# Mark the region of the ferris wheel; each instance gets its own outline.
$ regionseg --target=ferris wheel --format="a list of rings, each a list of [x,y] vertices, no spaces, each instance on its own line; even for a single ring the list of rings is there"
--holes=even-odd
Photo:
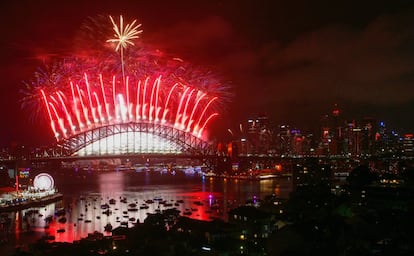
[[[46,173],[41,173],[37,175],[36,175],[33,182],[33,186],[37,189],[42,190],[49,190],[53,188],[54,188],[54,180],[52,176]]]

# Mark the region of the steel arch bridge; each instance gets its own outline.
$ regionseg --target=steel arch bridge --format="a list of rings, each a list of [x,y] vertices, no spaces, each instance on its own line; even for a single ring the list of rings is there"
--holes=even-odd
[[[215,152],[214,147],[211,143],[191,134],[193,133],[178,129],[170,125],[152,122],[129,122],[97,127],[72,136],[58,142],[57,147],[62,154],[66,156],[98,156],[121,155],[157,154],[174,155],[187,155],[191,156],[198,155],[211,155]]]

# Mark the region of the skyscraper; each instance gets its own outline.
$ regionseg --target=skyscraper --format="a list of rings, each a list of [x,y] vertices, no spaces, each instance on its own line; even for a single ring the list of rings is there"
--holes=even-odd
[[[321,141],[319,149],[320,153],[326,155],[340,155],[345,154],[344,143],[344,129],[343,125],[344,123],[341,116],[341,112],[336,104],[331,113],[324,115],[321,120]]]

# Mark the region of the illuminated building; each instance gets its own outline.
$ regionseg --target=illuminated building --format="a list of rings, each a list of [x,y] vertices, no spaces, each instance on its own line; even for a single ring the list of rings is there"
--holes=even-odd
[[[353,121],[347,121],[345,122],[344,133],[344,145],[343,150],[345,155],[349,155],[348,156],[352,154],[353,144],[354,144],[353,135],[353,130],[355,127],[355,121],[351,120]]]
[[[361,154],[366,155],[371,155],[374,153],[375,147],[374,149],[375,141],[375,136],[377,131],[377,127],[375,119],[368,117],[363,119],[361,126],[361,136],[362,134],[361,141]]]
[[[306,137],[305,136],[301,134],[300,130],[299,130],[296,129],[291,131],[291,139],[292,137],[290,153],[292,155],[300,156],[298,155],[303,155],[308,152],[307,146],[308,142]]]
[[[319,149],[319,154],[326,155],[342,155],[346,153],[344,148],[345,144],[344,139],[344,134],[343,122],[340,116],[340,111],[336,105],[332,111],[331,114],[327,114],[322,117],[321,122],[321,143]]]
[[[380,121],[378,127],[378,131],[375,136],[376,148],[376,149],[377,154],[385,154],[387,151],[388,153],[388,149],[389,135],[388,137],[386,126],[384,122],[382,121]]]
[[[374,151],[375,151],[377,155],[386,156],[392,156],[401,151],[400,138],[400,136],[394,131],[393,130],[389,131],[386,126],[386,124],[382,121],[381,120],[378,124],[378,130],[376,134],[375,135],[375,147]]]
[[[414,141],[413,134],[409,133],[411,134],[405,134],[403,138],[403,155],[409,157],[413,157],[414,155]]]
[[[269,236],[275,231],[274,221],[271,214],[263,211],[253,206],[241,206],[237,208],[232,209],[228,212],[229,216],[229,223],[234,225],[240,227],[241,231],[239,237],[241,244],[240,249],[240,254],[257,255],[262,255],[258,253],[263,253],[264,243]]]
[[[284,124],[279,126],[279,130],[277,136],[277,150],[280,155],[290,155],[291,151],[291,136],[291,130],[289,125]]]
[[[252,148],[251,147],[250,153],[255,154],[266,154],[271,148],[272,134],[270,129],[270,125],[268,117],[263,115],[261,115],[254,119],[249,119],[247,123],[247,136],[248,140],[251,144]]]
[[[262,115],[255,118],[248,119],[246,123],[239,125],[239,129],[235,131],[228,129],[228,131],[232,136],[232,146],[233,156],[235,156],[234,152],[235,153],[241,155],[248,155],[269,154],[274,151],[273,146],[273,134],[268,117]]]

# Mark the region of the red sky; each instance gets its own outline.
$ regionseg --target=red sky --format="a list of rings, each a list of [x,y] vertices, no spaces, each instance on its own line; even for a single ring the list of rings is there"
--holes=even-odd
[[[12,142],[24,144],[48,144],[54,139],[46,124],[29,120],[30,113],[20,109],[22,81],[29,80],[38,67],[52,56],[64,55],[71,51],[73,40],[82,23],[87,17],[102,14],[123,15],[131,20],[136,19],[143,24],[143,41],[194,64],[213,68],[234,87],[235,101],[222,116],[220,127],[229,126],[260,113],[267,113],[275,123],[290,123],[304,129],[317,127],[319,119],[335,103],[339,103],[346,118],[357,118],[371,116],[384,121],[391,127],[414,131],[414,122],[411,114],[414,108],[414,4],[409,1],[358,1],[354,0],[342,1],[284,1],[278,0],[230,1],[109,1],[105,0],[77,1],[14,0],[1,3],[1,23],[0,58],[1,72],[0,91],[1,103],[0,114],[3,120],[0,130],[0,146],[8,145]]]

